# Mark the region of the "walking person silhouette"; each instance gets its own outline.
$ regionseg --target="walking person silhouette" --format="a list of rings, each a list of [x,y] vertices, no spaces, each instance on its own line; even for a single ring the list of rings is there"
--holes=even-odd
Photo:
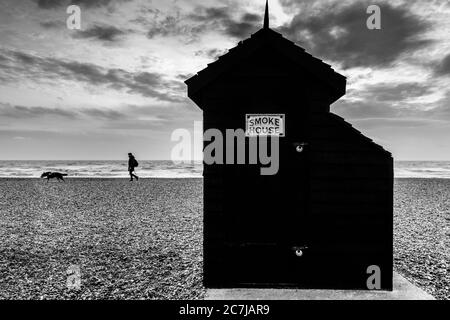
[[[129,158],[128,165],[128,169],[130,176],[130,181],[133,181],[133,176],[138,182],[139,177],[133,173],[135,169],[138,165],[138,163],[133,154],[132,153],[128,153]]]

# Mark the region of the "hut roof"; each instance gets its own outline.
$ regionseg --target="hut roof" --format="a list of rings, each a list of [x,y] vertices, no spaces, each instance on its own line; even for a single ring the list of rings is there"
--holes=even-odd
[[[332,90],[332,103],[345,94],[346,82],[346,77],[334,71],[328,64],[306,52],[304,48],[298,46],[293,42],[285,38],[279,33],[265,26],[255,33],[249,38],[239,42],[237,46],[231,49],[225,54],[219,57],[216,61],[211,63],[204,69],[185,81],[188,86],[188,96],[196,95],[195,94],[219,76],[243,60],[262,48],[275,51],[284,56],[294,64],[299,66],[315,76],[319,81],[329,86]]]

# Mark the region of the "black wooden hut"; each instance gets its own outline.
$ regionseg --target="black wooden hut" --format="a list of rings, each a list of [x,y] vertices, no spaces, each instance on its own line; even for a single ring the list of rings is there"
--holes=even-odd
[[[381,273],[381,288],[390,290],[392,286],[393,208],[393,159],[390,153],[354,128],[342,118],[330,112],[330,105],[345,94],[346,78],[332,69],[329,65],[309,54],[277,32],[269,28],[267,8],[264,27],[186,81],[189,96],[203,111],[204,131],[214,127],[225,133],[226,129],[246,129],[246,114],[285,114],[285,136],[279,138],[280,160],[278,173],[274,175],[260,175],[260,164],[204,164],[204,283],[206,287],[279,287],[290,286],[308,288],[367,288],[368,266],[379,266]]]

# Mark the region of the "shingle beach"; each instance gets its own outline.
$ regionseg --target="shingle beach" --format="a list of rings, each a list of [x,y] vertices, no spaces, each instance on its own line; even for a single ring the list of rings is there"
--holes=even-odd
[[[204,295],[202,284],[202,208],[203,186],[201,179],[145,179],[131,183],[126,179],[67,179],[66,183],[52,181],[48,183],[38,179],[9,179],[0,179],[0,299],[202,299]],[[394,258],[395,269],[409,280],[439,299],[450,299],[450,180],[428,179],[397,179],[395,183]],[[81,285],[79,289],[68,286],[68,279],[74,266],[80,270]]]

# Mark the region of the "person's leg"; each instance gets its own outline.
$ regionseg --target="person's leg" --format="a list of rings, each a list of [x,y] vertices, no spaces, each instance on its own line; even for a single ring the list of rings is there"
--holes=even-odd
[[[129,170],[130,180],[131,181],[133,181],[133,175],[132,170]]]

